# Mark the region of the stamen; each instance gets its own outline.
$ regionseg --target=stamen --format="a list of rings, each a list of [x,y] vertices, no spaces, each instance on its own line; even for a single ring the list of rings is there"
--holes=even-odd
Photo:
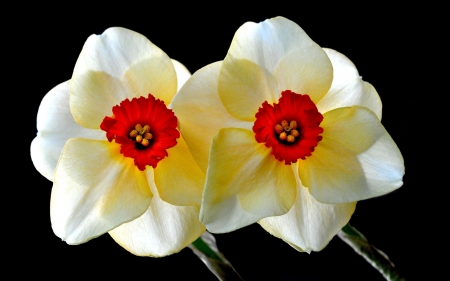
[[[143,128],[142,125],[138,123],[138,124],[135,125],[135,129],[132,130],[129,135],[136,142],[141,144],[145,147],[146,147],[150,144],[150,140],[154,137],[153,136],[150,132],[150,126],[146,124]]]
[[[289,124],[287,120],[282,120],[281,122],[281,126],[285,129],[283,130],[289,131],[290,129]]]
[[[280,124],[277,124],[275,127],[275,132],[276,130],[277,134],[281,134],[282,133],[284,129],[283,128]]]
[[[142,138],[141,144],[146,147],[150,144],[149,143],[148,139],[144,138],[143,140]]]
[[[283,120],[282,119],[281,124],[276,124],[275,127],[275,132],[277,133],[280,140],[290,142],[288,143],[292,143],[296,140],[294,139],[299,136],[299,132],[296,130],[297,126],[297,121],[292,119],[289,123],[287,120]]]
[[[132,130],[129,135],[130,135],[131,138],[135,138],[138,134],[137,130]]]
[[[135,127],[135,128],[139,133],[142,129],[142,126],[140,124],[136,124]]]
[[[290,123],[290,128],[292,129],[296,129],[297,127],[297,122],[294,120],[293,119]]]
[[[295,130],[291,130],[290,132],[290,136],[291,135],[294,137],[298,137],[299,135],[299,131],[298,131],[294,129]]]
[[[141,134],[144,134],[149,132],[150,130],[150,126],[146,125],[142,128]]]

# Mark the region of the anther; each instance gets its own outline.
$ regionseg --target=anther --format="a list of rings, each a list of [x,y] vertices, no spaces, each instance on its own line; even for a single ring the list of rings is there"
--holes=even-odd
[[[130,135],[131,138],[135,138],[138,134],[137,130],[132,130],[129,135]]]
[[[275,127],[275,132],[276,130],[277,134],[281,134],[282,133],[284,129],[283,128],[280,124],[277,124]]]
[[[136,142],[140,143],[142,140],[143,139],[141,135],[137,135],[136,138]]]
[[[299,135],[299,131],[294,129],[290,131],[290,135],[295,136],[293,137],[298,137]]]
[[[281,140],[285,140],[287,137],[287,133],[286,132],[282,132],[279,136],[279,137]]]
[[[288,135],[286,139],[288,141],[286,142],[291,142],[291,143],[295,141],[295,137],[292,135]]]
[[[297,127],[297,122],[294,120],[293,119],[290,123],[290,128],[292,129],[296,129]]]
[[[149,143],[148,139],[144,138],[144,140],[143,138],[141,144],[144,146],[148,146],[149,144]]]
[[[136,124],[135,127],[136,130],[140,132],[142,130],[142,126],[140,124]]]

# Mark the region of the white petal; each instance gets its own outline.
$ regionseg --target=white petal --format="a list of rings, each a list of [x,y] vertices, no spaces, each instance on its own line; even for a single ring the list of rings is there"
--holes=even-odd
[[[188,149],[186,144],[182,137],[177,140],[177,145],[167,150],[169,156],[159,162],[154,172],[154,179],[159,192],[160,196],[164,201],[177,206],[200,206],[204,183],[205,183],[205,174],[196,163]]]
[[[182,64],[176,60],[172,59],[171,61],[172,61],[174,68],[176,72],[177,78],[177,92],[191,76],[191,74],[187,68]]]
[[[103,234],[125,222],[130,221],[140,216],[147,210],[152,196],[145,173],[141,171],[135,166],[132,158],[123,157],[120,153],[120,146],[114,143],[75,138],[69,140],[65,145],[55,173],[55,179],[52,191],[50,212],[52,227],[56,235],[70,244],[80,244]]]
[[[292,168],[295,171],[297,183],[297,196],[294,204],[287,214],[279,216],[264,218],[258,222],[264,229],[276,237],[280,238],[299,251],[318,251],[322,250],[350,219],[356,207],[356,202],[344,204],[324,204],[317,201],[300,182],[297,171],[297,164],[292,164]]]
[[[98,128],[104,117],[112,115],[111,108],[127,98],[143,96],[147,97],[149,93],[169,104],[177,90],[177,78],[173,63],[164,52],[142,35],[133,31],[123,28],[114,27],[107,29],[102,35],[91,35],[85,43],[75,66],[71,82],[71,107],[75,120],[83,126],[91,128]]]
[[[364,107],[349,107],[335,109],[324,114],[324,119],[320,126],[324,129],[323,138],[319,143],[312,155],[299,163],[299,173],[303,185],[308,187],[315,199],[323,203],[348,203],[366,199],[386,194],[398,188],[403,184],[404,166],[403,158],[397,146],[373,112]]]
[[[381,121],[382,108],[382,104],[379,96],[376,90],[371,84],[362,80],[354,64],[344,55],[334,50],[324,48],[333,65],[333,82],[329,91],[317,104],[318,110],[323,114],[338,107],[359,106],[363,106],[368,108],[374,112]]]
[[[75,122],[70,111],[69,101],[70,97],[69,84],[69,80],[58,85],[49,91],[44,97],[40,104],[37,116],[37,135],[32,142],[30,151],[32,160],[35,167],[41,174],[51,181],[53,181],[53,175],[59,158],[64,145],[68,139],[78,137],[101,140],[106,140],[106,135],[104,131],[98,130],[86,129]]]
[[[260,219],[265,217],[284,214],[290,209],[294,202],[296,194],[296,187],[295,178],[290,166],[279,161],[271,154],[271,150],[262,144],[256,142],[253,132],[244,129],[232,128],[225,128],[220,130],[217,136],[213,139],[207,176],[200,213],[200,219],[210,232],[217,233],[229,232],[253,223]]]
[[[123,247],[135,255],[159,257],[165,256],[176,253],[194,241],[205,231],[205,227],[198,221],[199,208],[192,206],[174,206],[163,201],[159,198],[158,193],[152,178],[152,169],[147,169],[146,172],[153,196],[149,207],[143,215],[136,219],[128,223],[123,224],[109,232],[113,239]]]
[[[244,122],[232,116],[224,107],[218,96],[217,89],[217,82],[220,69],[222,62],[217,62],[206,66],[195,72],[193,75],[180,90],[175,97],[172,103],[172,107],[180,123],[180,130],[194,158],[205,174],[208,164],[209,151],[213,137],[217,134],[220,129],[228,127],[245,128],[251,130],[253,122]],[[214,116],[210,115],[214,112]]]
[[[271,103],[277,102],[283,90],[291,90],[300,94],[308,94],[315,103],[321,99],[331,87],[333,70],[331,63],[325,52],[314,42],[308,36],[297,24],[283,17],[276,17],[257,24],[248,21],[238,29],[234,37],[227,55],[224,60],[219,79],[219,95],[227,110],[234,116],[243,120],[254,121],[254,115],[264,101]]]

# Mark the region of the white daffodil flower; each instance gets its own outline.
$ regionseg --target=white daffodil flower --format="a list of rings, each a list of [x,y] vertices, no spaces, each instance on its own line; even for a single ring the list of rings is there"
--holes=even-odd
[[[257,222],[270,233],[284,240],[299,251],[318,251],[324,248],[332,238],[350,219],[358,201],[386,194],[400,187],[404,173],[404,161],[399,149],[381,123],[381,101],[374,87],[361,79],[356,68],[348,58],[334,50],[321,48],[295,23],[283,17],[276,17],[259,23],[247,22],[237,30],[224,60],[210,64],[195,72],[180,90],[172,103],[174,112],[180,119],[180,130],[194,158],[206,175],[200,218],[210,232],[217,233],[229,232]]]
[[[178,121],[169,105],[180,87],[190,76],[189,71],[180,63],[171,59],[160,49],[141,34],[122,28],[110,28],[100,35],[93,35],[88,38],[76,63],[72,78],[52,89],[42,100],[37,117],[37,136],[31,144],[31,156],[36,169],[53,183],[50,214],[53,232],[69,244],[81,244],[108,232],[117,243],[135,255],[160,257],[178,252],[198,238],[206,230],[198,219],[205,175],[195,162],[178,130]]]

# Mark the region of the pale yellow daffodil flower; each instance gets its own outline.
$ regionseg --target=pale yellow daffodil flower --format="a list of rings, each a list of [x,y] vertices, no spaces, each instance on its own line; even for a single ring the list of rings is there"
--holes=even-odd
[[[404,173],[403,158],[397,146],[380,122],[382,106],[378,93],[372,85],[362,80],[356,68],[348,58],[334,50],[321,48],[295,23],[283,17],[276,17],[259,23],[247,22],[237,30],[224,60],[210,64],[195,72],[180,90],[172,103],[173,109],[180,120],[180,129],[195,159],[206,174],[206,181],[199,218],[211,233],[229,232],[257,222],[270,233],[282,239],[298,250],[308,252],[322,250],[349,220],[355,210],[357,201],[383,195],[401,187]]]
[[[88,38],[76,63],[71,80],[56,86],[44,97],[39,108],[37,119],[38,134],[31,144],[31,156],[36,169],[53,183],[50,214],[54,233],[69,244],[81,244],[108,232],[117,243],[135,255],[160,257],[178,252],[198,238],[206,230],[198,218],[205,175],[195,162],[177,128],[178,122],[169,105],[180,87],[192,74],[180,63],[171,59],[160,49],[141,34],[122,28],[110,28],[100,35],[92,35]]]

